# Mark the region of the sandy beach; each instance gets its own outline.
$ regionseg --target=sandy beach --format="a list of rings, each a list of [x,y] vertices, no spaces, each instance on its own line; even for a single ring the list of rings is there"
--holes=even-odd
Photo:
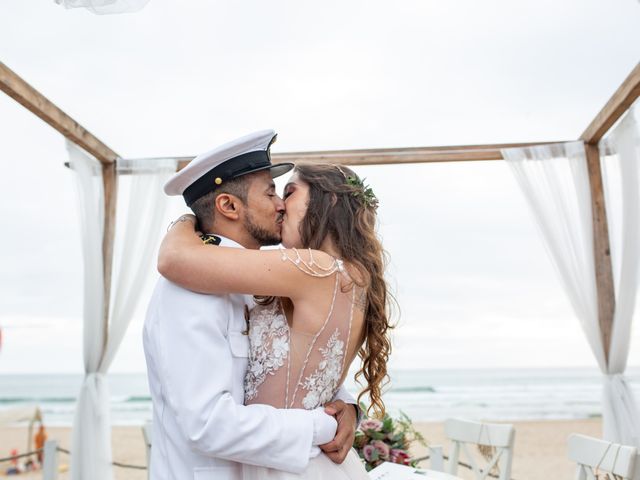
[[[563,420],[514,422],[516,435],[512,478],[516,480],[570,480],[574,478],[574,465],[567,460],[566,438],[572,433],[580,433],[597,437],[601,435],[601,419],[590,419],[588,420]],[[145,465],[146,461],[144,443],[140,427],[114,427],[113,432],[113,461],[135,465]],[[26,447],[27,439],[27,428],[2,428],[0,432],[0,457],[8,456],[11,449],[16,448],[23,452]],[[432,445],[444,445],[445,456],[449,449],[444,436],[442,423],[416,423],[416,427]],[[146,480],[146,471],[125,469],[114,466],[115,480]],[[57,439],[61,447],[70,449],[70,428],[49,428],[49,439]],[[0,478],[12,478],[37,479],[41,478],[40,472],[18,476],[7,477],[0,474]],[[67,454],[60,454],[60,463],[63,468],[70,462]],[[460,469],[459,476],[466,479],[472,478],[465,469]],[[421,457],[427,453],[425,448],[417,448],[415,454]],[[59,477],[62,480],[69,478],[68,473],[62,472]],[[0,472],[4,472],[9,464],[3,463],[0,467]],[[424,466],[428,468],[428,461]]]

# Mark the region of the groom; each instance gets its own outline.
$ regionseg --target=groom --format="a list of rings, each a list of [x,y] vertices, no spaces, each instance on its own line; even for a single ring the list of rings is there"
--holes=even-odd
[[[319,447],[336,463],[342,463],[353,442],[356,420],[355,401],[343,390],[325,410],[278,409],[265,405],[243,405],[244,395],[243,383],[248,361],[247,315],[253,298],[243,295],[205,295],[188,291],[160,277],[148,308],[143,337],[153,409],[153,432],[150,467],[150,479],[236,480],[241,478],[241,463],[254,464],[296,473],[304,470],[310,459],[320,453]],[[275,132],[266,130],[240,138],[199,156],[166,183],[165,192],[170,195],[182,195],[197,217],[200,229],[210,234],[204,236],[205,243],[241,248],[258,248],[279,243],[284,204],[276,193],[273,178],[289,171],[293,164],[271,164],[269,149],[275,138]],[[189,221],[185,216],[178,221]]]

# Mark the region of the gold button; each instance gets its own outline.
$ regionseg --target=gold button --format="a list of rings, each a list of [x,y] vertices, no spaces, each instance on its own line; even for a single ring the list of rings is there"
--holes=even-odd
[[[216,185],[218,185],[222,184],[222,179],[220,177],[216,177],[214,181]]]

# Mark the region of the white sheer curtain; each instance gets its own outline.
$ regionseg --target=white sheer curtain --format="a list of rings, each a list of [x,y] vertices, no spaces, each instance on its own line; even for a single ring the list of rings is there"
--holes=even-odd
[[[532,210],[550,256],[560,275],[562,284],[580,321],[600,369],[604,375],[603,408],[603,435],[605,439],[621,443],[639,446],[640,420],[635,400],[623,376],[628,355],[630,332],[638,283],[638,214],[640,207],[638,200],[638,132],[632,117],[627,117],[612,133],[607,144],[601,146],[602,155],[606,151],[615,153],[603,159],[604,177],[610,232],[616,294],[616,306],[609,362],[605,359],[598,319],[598,306],[594,264],[591,198],[586,158],[582,142],[578,142],[503,150],[502,154],[511,168]],[[621,187],[616,190],[611,183],[612,178],[618,178]],[[614,198],[614,192],[618,192],[621,198]]]
[[[77,400],[72,437],[71,471],[74,479],[89,478],[100,480],[112,478],[111,463],[110,427],[107,384],[102,377],[97,374],[102,355],[104,339],[103,318],[103,288],[102,239],[104,211],[102,176],[99,162],[71,143],[67,143],[70,160],[70,166],[76,173],[76,180],[80,218],[84,267],[83,345],[83,353],[85,377]]]
[[[640,196],[638,189],[640,182],[639,166],[640,158],[640,133],[633,108],[631,109],[600,145],[601,161],[609,226],[616,301],[609,362],[605,379],[603,408],[606,413],[603,418],[604,438],[630,445],[640,446],[640,416],[635,398],[623,374],[626,368],[630,344],[631,330],[638,290],[640,261]]]
[[[565,143],[504,150],[502,152],[525,196],[544,239],[544,243],[560,276],[561,282],[586,335],[590,346],[602,371],[607,371],[598,322],[598,310],[594,260],[590,187],[584,148],[582,142]]]
[[[127,218],[124,228],[117,232],[110,313],[105,343],[105,328],[103,314],[102,237],[104,207],[101,167],[95,159],[75,145],[67,143],[71,167],[76,173],[81,217],[84,266],[84,362],[85,376],[79,395],[75,414],[72,439],[71,472],[73,480],[110,480],[113,476],[111,464],[111,429],[108,385],[105,377],[129,324],[153,260],[152,253],[160,236],[160,223],[163,216],[166,198],[162,193],[162,185],[175,170],[175,160],[147,161],[119,161],[119,170],[122,165],[131,173],[129,191],[119,191],[119,197],[128,199]]]
[[[164,217],[167,198],[163,191],[163,185],[176,171],[177,162],[173,159],[144,159],[140,160],[120,160],[118,164],[119,171],[127,170],[126,180],[130,180],[128,204],[124,229],[118,233],[115,248],[114,282],[112,288],[109,342],[100,369],[106,371],[111,364],[127,328],[140,296],[141,291],[150,272],[154,271],[156,257],[154,253],[161,237],[161,223]],[[126,192],[121,189],[119,195],[122,200]],[[125,213],[121,208],[119,214]]]
[[[73,8],[84,8],[96,14],[108,14],[129,13],[136,12],[144,8],[150,0],[55,0],[56,3],[61,5],[68,9]]]

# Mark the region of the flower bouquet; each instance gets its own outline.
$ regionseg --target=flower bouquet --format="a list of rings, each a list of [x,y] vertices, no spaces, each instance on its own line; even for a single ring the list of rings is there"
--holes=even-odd
[[[353,445],[363,462],[367,471],[369,471],[385,461],[416,467],[419,460],[410,456],[409,449],[413,441],[427,447],[427,443],[422,435],[416,431],[409,417],[400,411],[400,417],[394,420],[387,413],[383,420],[364,418],[358,427]]]

